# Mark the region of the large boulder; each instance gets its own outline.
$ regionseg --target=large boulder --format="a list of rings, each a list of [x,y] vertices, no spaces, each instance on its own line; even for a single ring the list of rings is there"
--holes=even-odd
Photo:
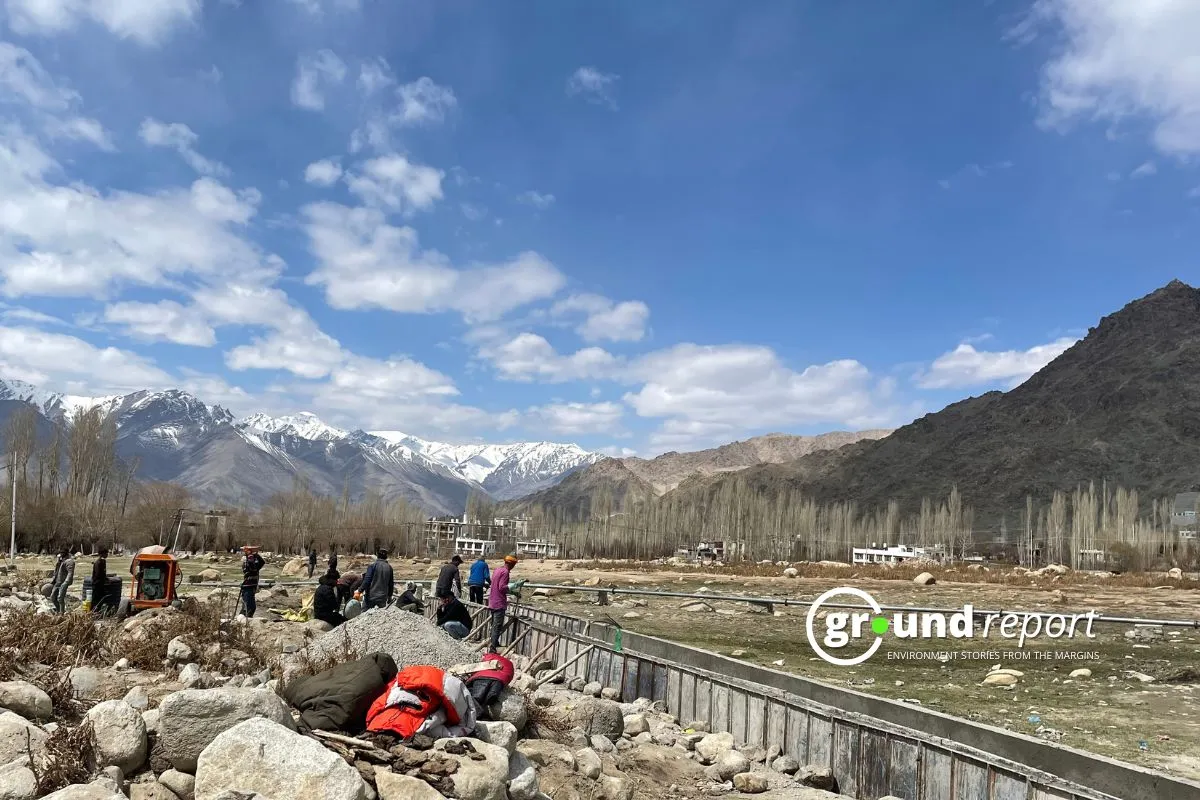
[[[0,766],[0,800],[33,800],[37,795],[37,778],[28,767],[18,763],[14,763],[4,766]]]
[[[278,800],[367,800],[368,787],[356,769],[316,741],[268,719],[252,717],[223,732],[204,748],[198,759],[194,792],[196,800],[216,800],[225,792],[255,793]]]
[[[222,579],[222,574],[216,569],[209,568],[199,572],[199,577],[202,582],[220,582]]]
[[[597,779],[600,775],[602,771],[602,762],[598,753],[593,749],[589,747],[580,749],[575,752],[577,767],[579,773],[590,779]]]
[[[206,690],[193,689],[176,692],[166,696],[159,705],[158,742],[167,761],[178,771],[194,773],[200,753],[221,734],[246,720],[261,717],[294,731],[295,725],[288,707],[278,696],[266,690],[218,688]]]
[[[111,700],[100,703],[88,711],[87,718],[92,723],[94,748],[98,768],[113,766],[119,767],[124,774],[132,774],[145,763],[148,753],[147,729],[140,712],[122,700]]]
[[[102,783],[91,783],[70,785],[47,796],[42,800],[126,800],[125,796]]]
[[[435,742],[435,750],[441,751],[459,764],[454,774],[450,776],[457,796],[461,800],[506,800],[510,760],[508,752],[504,748],[470,739],[442,739]],[[457,755],[452,752],[461,748],[462,742],[485,758],[476,760],[467,755]]]
[[[719,761],[723,755],[735,749],[733,735],[727,732],[709,734],[695,744],[695,750],[703,764],[713,764]]]
[[[915,577],[913,580],[914,584],[925,586],[936,584],[936,579],[930,572],[923,572]]]
[[[624,731],[624,721],[621,705],[614,701],[589,697],[580,697],[568,710],[568,721],[572,727],[578,727],[589,735],[599,735],[614,739],[620,737]]]
[[[0,682],[0,709],[5,709],[28,719],[33,720],[49,720],[53,715],[53,702],[47,693],[36,686],[25,681],[12,681]]]
[[[380,800],[444,800],[444,796],[439,792],[421,779],[392,772],[383,768],[377,767],[375,773],[377,795]]]
[[[102,671],[93,667],[81,666],[72,668],[69,672],[69,678],[74,696],[79,699],[91,700],[100,698],[105,690],[111,687],[111,682],[106,677]]]
[[[171,769],[164,772],[158,776],[158,783],[165,787],[182,800],[193,800],[194,796],[195,780],[194,776]]]
[[[129,800],[179,800],[178,796],[166,787],[158,783],[152,782],[132,783],[129,790]]]
[[[44,754],[47,735],[42,729],[21,716],[5,710],[0,715],[0,766],[16,761],[27,762],[31,752],[34,759],[38,759]]]
[[[523,695],[510,689],[504,689],[498,700],[492,704],[490,709],[493,719],[510,723],[520,732],[524,729],[528,721],[528,714],[525,707],[525,699]]]
[[[750,771],[750,763],[744,754],[735,750],[731,750],[722,754],[713,764],[713,769],[719,776],[721,782],[732,780],[735,775]]]
[[[295,577],[307,573],[307,561],[303,558],[294,558],[286,563],[281,570],[281,575],[285,577]]]
[[[474,732],[477,738],[484,742],[502,747],[512,754],[516,749],[519,737],[516,727],[512,723],[501,721],[479,721]]]
[[[540,794],[540,789],[537,773],[531,761],[521,751],[510,756],[507,789],[508,800],[537,800]]]

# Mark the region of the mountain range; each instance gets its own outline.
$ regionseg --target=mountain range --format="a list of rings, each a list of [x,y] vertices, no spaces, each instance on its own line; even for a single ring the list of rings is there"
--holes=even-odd
[[[896,499],[904,512],[918,512],[923,498],[942,500],[954,486],[975,510],[977,523],[993,527],[1006,517],[1010,526],[1017,525],[1028,495],[1045,505],[1056,490],[1069,492],[1092,482],[1139,490],[1143,513],[1150,501],[1200,487],[1200,290],[1177,280],[1101,319],[1087,335],[1016,388],[965,399],[902,427],[884,437],[868,437],[840,448],[819,450],[781,463],[762,463],[730,473],[696,474],[670,490],[681,503],[705,508],[733,480],[753,494],[768,495],[797,490],[820,502],[853,501],[862,509],[879,508]],[[522,506],[578,514],[598,491],[622,496],[644,481],[636,463],[619,470],[606,462],[580,471],[554,487],[521,499]],[[668,488],[674,477],[659,482]]]
[[[464,510],[470,491],[479,490],[497,500],[511,499],[552,485],[575,470],[605,457],[571,444],[543,442],[457,445],[424,440],[398,431],[347,431],[328,425],[311,413],[274,417],[260,413],[238,420],[225,408],[206,404],[184,390],[140,391],[121,396],[85,397],[48,392],[24,382],[0,380],[0,421],[25,405],[37,409],[40,438],[46,438],[55,426],[67,426],[76,409],[98,408],[117,419],[117,455],[127,462],[137,461],[137,479],[171,481],[186,487],[200,503],[260,507],[274,494],[290,489],[300,477],[317,493],[340,496],[346,488],[354,500],[373,492],[387,501],[400,498],[435,514],[458,514]]]

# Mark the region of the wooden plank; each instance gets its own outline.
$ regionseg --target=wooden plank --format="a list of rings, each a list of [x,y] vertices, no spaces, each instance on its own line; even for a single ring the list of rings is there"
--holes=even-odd
[[[640,698],[653,699],[654,681],[655,666],[653,662],[644,660],[640,660],[635,699]]]
[[[666,666],[659,664],[655,664],[653,670],[653,686],[650,699],[654,701],[659,701],[665,704],[668,702],[669,694],[669,676],[673,671]]]
[[[730,721],[730,690],[728,685],[720,683],[713,683],[713,705],[711,725],[713,732],[731,732]]]
[[[922,774],[920,780],[921,800],[946,800],[952,797],[952,758],[949,753],[933,748],[922,746]]]
[[[918,797],[921,752],[921,748],[915,741],[893,738],[890,743],[890,769],[888,794],[908,800]]]
[[[865,797],[876,798],[891,794],[889,786],[889,767],[893,754],[889,737],[883,732],[862,729],[860,735],[860,748],[859,791]]]
[[[859,797],[859,743],[857,726],[835,720],[833,727],[833,771],[839,785],[839,793],[852,797]]]
[[[681,671],[673,667],[667,667],[667,686],[665,704],[666,702],[668,712],[673,714],[677,717],[681,717],[682,713],[681,709],[682,703],[682,685],[683,675]]]
[[[789,705],[786,712],[786,741],[785,752],[798,760],[802,766],[810,763],[809,758],[809,737],[810,713],[805,709]]]
[[[595,652],[593,657],[589,662],[589,670],[586,678],[586,682],[598,682],[603,686],[607,677],[612,655],[609,651],[601,649]]]
[[[1030,795],[1029,800],[1075,800],[1075,795],[1064,791],[1054,790],[1042,787],[1035,787]]]
[[[637,695],[638,682],[641,663],[636,657],[626,656],[625,674],[620,688],[621,692],[621,702],[633,702]]]
[[[765,742],[768,708],[770,704],[768,700],[751,694],[747,699],[746,726],[746,741],[749,745],[767,747]]]
[[[610,671],[607,680],[603,683],[607,687],[613,688],[620,691],[623,684],[626,658],[623,654],[613,654],[613,658],[610,667]]]
[[[1028,782],[1019,775],[1005,771],[991,770],[991,791],[989,800],[1026,800],[1028,793]]]
[[[711,722],[712,718],[713,690],[712,682],[708,678],[696,677],[696,701],[694,713],[691,719],[685,721],[684,724],[694,721],[702,721]]]
[[[764,746],[768,748],[772,746],[778,747],[781,753],[789,753],[787,738],[787,707],[778,702],[768,701],[766,731],[766,739]]]
[[[833,745],[833,724],[829,718],[812,714],[809,723],[808,757],[803,763],[819,767],[832,767]]]
[[[680,687],[679,704],[677,708],[670,711],[678,717],[681,725],[686,725],[697,718],[696,714],[697,692],[697,681],[695,676],[691,673],[680,671],[679,675]]]
[[[985,765],[961,758],[955,758],[954,771],[954,797],[958,800],[988,800],[988,770]]]
[[[729,730],[737,744],[749,743],[747,732],[748,698],[746,692],[736,688],[730,688],[729,721]]]

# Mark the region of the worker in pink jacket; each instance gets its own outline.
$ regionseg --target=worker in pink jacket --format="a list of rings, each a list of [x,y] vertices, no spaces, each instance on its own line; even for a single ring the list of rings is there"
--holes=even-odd
[[[499,642],[507,611],[510,577],[511,570],[515,567],[518,561],[517,557],[513,555],[506,555],[502,566],[492,571],[490,591],[487,604],[491,618],[492,626],[489,653],[497,653],[499,649]]]

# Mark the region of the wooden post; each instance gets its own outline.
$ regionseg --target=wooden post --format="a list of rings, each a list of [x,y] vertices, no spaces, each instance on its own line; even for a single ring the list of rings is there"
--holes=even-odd
[[[529,666],[531,667],[548,652],[554,647],[555,647],[561,638],[559,635],[555,635],[548,644],[529,659]]]
[[[549,675],[535,682],[534,689],[538,688],[564,672],[569,667],[575,663],[595,649],[595,645],[589,645],[574,656],[561,666],[552,671]]]
[[[516,647],[535,629],[531,626],[527,626],[527,628],[508,646],[504,650],[502,654],[507,658],[511,656],[515,651]]]

